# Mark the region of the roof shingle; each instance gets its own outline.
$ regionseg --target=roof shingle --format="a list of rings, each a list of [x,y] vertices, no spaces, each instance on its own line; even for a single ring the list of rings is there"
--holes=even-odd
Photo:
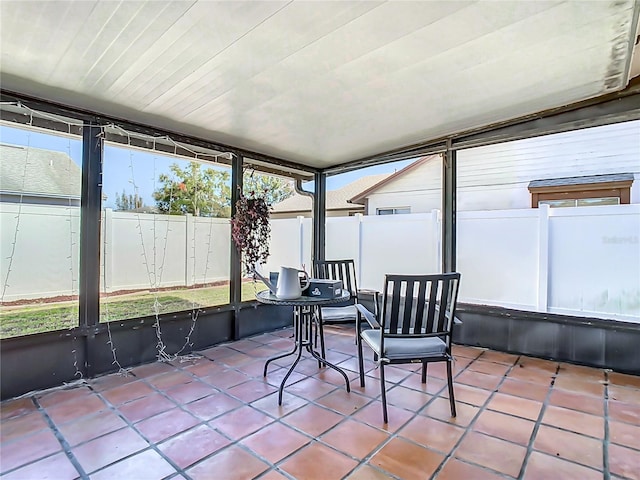
[[[362,177],[336,190],[327,191],[326,200],[326,210],[352,209],[358,206],[349,202],[350,199],[379,182],[391,174],[379,174]],[[277,213],[291,212],[312,211],[312,198],[308,196],[295,193],[294,195],[272,206],[272,212]]]
[[[0,144],[0,189],[1,193],[26,194],[44,196],[80,198],[81,192],[81,169],[67,154],[63,152],[6,144]]]

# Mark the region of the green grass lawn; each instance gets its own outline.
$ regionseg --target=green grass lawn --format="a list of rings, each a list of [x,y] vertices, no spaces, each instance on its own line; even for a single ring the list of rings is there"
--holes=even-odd
[[[156,300],[158,313],[162,314],[222,305],[229,303],[229,286],[221,286],[193,289],[179,289],[171,291],[163,291],[156,294],[147,292],[101,298],[100,322],[115,321],[152,315],[156,313]],[[5,338],[49,331],[72,328],[78,325],[78,302],[61,302],[59,303],[44,303],[12,307],[0,307],[0,338]],[[243,282],[242,293],[243,301],[255,299],[255,293],[266,288],[262,283]]]

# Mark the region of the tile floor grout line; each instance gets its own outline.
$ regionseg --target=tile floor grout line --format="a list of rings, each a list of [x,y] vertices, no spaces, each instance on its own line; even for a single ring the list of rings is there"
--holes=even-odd
[[[185,473],[184,469],[180,468],[174,461],[167,456],[159,449],[158,444],[160,442],[153,442],[132,422],[114,405],[103,397],[101,392],[97,392],[92,389],[93,393],[105,403],[108,407],[112,411],[125,422],[127,428],[138,434],[144,441],[148,443],[148,447],[133,453],[101,467],[95,472],[97,472],[117,463],[132,457],[146,450],[153,450],[164,460],[168,462],[171,467],[180,475],[184,475],[187,480],[191,480],[191,477]],[[101,438],[113,432],[108,432],[108,433],[96,438]],[[200,420],[194,415],[193,415],[196,419]],[[198,425],[194,425],[192,429]],[[168,440],[170,437],[162,441]],[[165,412],[161,412],[157,414],[164,413]],[[89,441],[95,440],[94,438]]]
[[[277,418],[251,404],[275,393],[273,392],[257,399],[251,402],[246,402],[238,398],[243,406],[248,406],[268,416],[274,420],[271,424],[278,423],[299,433],[307,437],[310,441],[291,452],[276,462],[272,462],[241,442],[243,440],[260,431],[263,427],[236,440],[233,439],[224,433],[213,427],[212,428],[219,433],[230,439],[232,443],[190,465],[189,468],[192,468],[201,462],[229,448],[234,445],[269,465],[269,469],[259,475],[261,477],[265,475],[270,471],[277,469],[283,473],[287,472],[279,468],[281,464],[315,442],[322,444],[344,455],[345,453],[326,443],[320,440],[318,436],[313,436],[295,426],[281,421],[305,406],[301,405],[285,415]],[[339,390],[338,386],[324,382],[336,388],[315,399],[306,399],[294,393],[291,394],[308,402],[307,405],[313,405],[327,411],[338,414],[343,417],[339,422],[319,435],[324,435],[341,424],[346,422],[350,417],[316,402],[316,401],[325,397]],[[291,384],[292,385],[312,377],[306,374],[305,378],[299,380]],[[237,409],[218,415],[221,416]],[[365,397],[370,400],[366,405],[372,402],[372,399]],[[213,420],[219,417],[215,417],[206,422]],[[251,381],[257,377],[250,377]],[[293,478],[287,473],[287,477]],[[236,368],[228,366],[230,368]]]
[[[349,457],[358,461],[358,464],[346,475],[349,475],[360,467],[370,458],[382,448],[395,434],[369,424],[358,419],[353,418],[351,414],[345,414],[317,402],[319,400],[339,390],[335,389],[313,400],[308,399],[304,399],[311,404],[328,411],[343,416],[342,420],[318,435],[311,437],[311,440],[319,443],[341,454]],[[374,452],[361,459],[355,457],[342,451],[320,439],[320,437],[327,434],[342,424],[350,420],[389,434],[389,438],[379,444],[379,448],[375,449]],[[361,396],[369,400],[368,402],[357,410],[363,409],[377,401],[378,397],[373,398],[357,393]],[[292,427],[297,431],[299,431],[307,436],[310,436],[305,432],[292,425],[286,424],[286,426]],[[280,419],[284,419],[294,412],[291,412]],[[285,459],[282,459],[277,462],[280,463]],[[358,380],[356,377],[352,381]],[[287,456],[292,456],[293,453]],[[299,450],[303,448],[302,446]]]
[[[394,439],[400,438],[399,432],[404,428],[432,403],[437,399],[439,394],[443,392],[447,387],[446,382],[437,392],[432,395],[430,400],[418,410],[414,412],[412,416],[403,423],[393,432],[387,432],[390,436],[375,449],[362,459],[360,462],[350,473],[355,472],[356,470],[364,465],[373,466],[367,462],[377,454]],[[426,447],[403,437],[400,439],[409,442],[422,448]],[[378,467],[375,468],[378,470],[385,473],[385,475],[391,475],[395,478],[402,479]],[[397,387],[401,382],[406,380],[411,375],[409,374],[400,382],[394,382]],[[467,368],[469,364],[467,366],[455,375],[453,376],[454,378],[461,374]],[[412,372],[415,375],[421,375],[420,371],[416,370]],[[370,377],[376,380],[379,384],[380,378]],[[439,453],[439,452],[427,447],[426,448],[431,451]],[[404,410],[411,411],[400,407],[396,407]],[[372,426],[364,422],[360,422],[370,426]],[[411,389],[415,391],[420,392],[422,391]],[[476,359],[472,359],[471,363]],[[435,379],[439,377],[431,377]],[[427,394],[427,392],[421,392],[423,393]],[[427,377],[427,383],[429,378]],[[375,400],[377,400],[377,396]]]
[[[255,457],[266,460],[270,467],[267,471],[260,475],[260,477],[265,476],[270,471],[275,470],[285,475],[289,478],[293,478],[284,470],[279,466],[303,450],[315,443],[323,445],[345,456],[345,453],[328,444],[320,439],[320,436],[328,433],[335,428],[349,420],[350,416],[319,403],[317,401],[330,395],[340,390],[340,386],[322,380],[318,380],[330,385],[335,388],[315,399],[306,399],[295,393],[290,394],[307,401],[307,405],[313,405],[324,410],[334,413],[343,417],[339,422],[318,435],[314,436],[285,421],[286,417],[291,416],[306,405],[301,405],[284,415],[277,417],[273,417],[275,421],[272,423],[278,423],[299,433],[310,440],[309,441],[280,459],[276,462],[272,462],[258,454],[245,445],[241,443],[241,439],[237,441],[243,449],[247,450]],[[288,385],[290,386],[313,377],[305,374],[305,377]],[[363,396],[369,400],[361,409],[375,400],[365,396]],[[348,357],[345,361],[354,356],[341,352],[337,352]],[[272,394],[269,394],[253,401],[255,402]],[[248,437],[257,432],[254,432],[246,436]],[[269,412],[263,412],[270,416]],[[268,360],[264,357],[263,362]],[[282,366],[278,365],[282,368],[287,368]],[[257,377],[250,377],[254,379]]]
[[[228,396],[239,402],[239,406],[206,420],[201,419],[196,415],[185,408],[185,403],[174,399],[165,392],[155,385],[146,380],[149,378],[171,372],[162,372],[157,374],[146,377],[135,377],[145,383],[153,390],[166,398],[173,403],[181,410],[195,418],[200,422],[186,430],[176,433],[159,442],[152,442],[131,422],[118,410],[120,409],[103,398],[104,402],[115,410],[117,415],[121,417],[130,428],[140,435],[150,446],[155,451],[173,467],[179,475],[183,475],[189,480],[192,478],[186,473],[186,469],[181,468],[162,452],[157,446],[158,444],[179,436],[187,431],[202,425],[206,426],[230,441],[230,444],[219,449],[189,465],[188,468],[192,468],[203,461],[233,446],[238,444],[241,440],[259,431],[262,427],[258,428],[256,432],[252,432],[239,439],[235,439],[224,432],[208,424],[218,418],[238,410],[246,406],[255,410],[262,414],[266,413],[247,402],[221,390],[216,386],[203,382],[212,387],[214,394],[223,394]],[[176,371],[184,372],[184,369],[169,363]],[[141,420],[138,423],[154,417],[166,412],[164,411]],[[116,463],[141,452],[136,452],[131,455],[118,460]],[[216,360],[202,356],[213,363]],[[195,375],[190,372],[188,373],[195,377]],[[225,364],[229,368],[236,369]],[[193,400],[194,402],[206,397],[199,399]],[[135,376],[135,372],[131,373]],[[105,466],[100,469],[108,467]]]
[[[550,400],[554,385],[560,370],[560,364],[556,362],[557,363],[555,372],[551,379],[549,386],[541,407],[528,443],[526,453],[521,466],[521,469],[517,478],[523,478],[530,457],[533,451],[533,446],[543,419],[545,413]]]
[[[268,394],[250,401],[251,402],[240,399],[232,394],[227,393],[214,385],[204,382],[211,389],[211,393],[199,399],[179,400],[169,396],[168,391],[181,384],[172,385],[163,390],[150,383],[148,380],[155,376],[165,373],[180,372],[189,376],[189,383],[192,381],[202,381],[198,375],[186,370],[186,365],[182,364],[177,365],[169,363],[171,371],[167,372],[159,372],[154,375],[149,375],[145,377],[137,377],[134,375],[136,381],[142,380],[144,385],[150,385],[151,391],[141,399],[154,393],[158,393],[163,397],[167,398],[173,406],[168,407],[168,410],[156,413],[137,422],[137,424],[147,419],[153,418],[176,407],[180,410],[186,413],[197,421],[196,425],[191,426],[187,430],[203,425],[207,426],[228,440],[230,443],[194,463],[190,464],[188,468],[192,468],[201,462],[214,456],[234,446],[250,453],[254,457],[266,464],[266,470],[259,475],[260,478],[267,476],[271,472],[276,472],[291,480],[295,480],[292,476],[283,470],[279,466],[290,458],[300,454],[300,451],[314,444],[321,445],[337,452],[351,459],[356,461],[356,465],[346,474],[348,476],[353,474],[365,466],[383,474],[389,478],[398,478],[397,476],[383,470],[372,463],[367,463],[386,445],[394,439],[401,439],[406,440],[401,435],[401,430],[421,415],[436,399],[445,397],[439,397],[446,389],[446,383],[437,390],[434,394],[430,394],[415,387],[412,375],[419,375],[419,372],[412,370],[399,381],[391,382],[391,388],[402,387],[414,392],[423,393],[430,396],[427,402],[417,409],[406,408],[401,406],[396,408],[404,410],[411,414],[408,420],[401,425],[392,432],[368,423],[359,418],[354,418],[353,414],[360,410],[380,401],[379,396],[375,397],[364,395],[360,392],[354,392],[367,400],[366,403],[353,412],[344,414],[334,408],[318,403],[320,401],[336,392],[341,390],[340,386],[324,379],[320,379],[309,374],[304,374],[304,376],[300,381],[310,378],[314,378],[331,386],[333,389],[312,400],[309,400],[299,395],[289,392],[293,397],[301,399],[307,402],[294,407],[283,416],[272,410],[265,410],[252,404],[260,401],[273,394]],[[274,425],[277,424],[282,424],[303,435],[308,441],[303,445],[294,450],[281,459],[274,463],[267,460],[258,453],[253,451],[249,446],[242,443],[245,439],[264,430],[269,425]],[[349,420],[351,420],[385,433],[389,436],[384,440],[364,458],[360,459],[325,442],[321,437],[326,435]],[[243,406],[247,406],[260,413],[269,419],[269,424],[259,428],[254,432],[248,434],[236,440],[213,426],[212,422],[216,419],[235,411]],[[316,436],[310,435],[290,425],[284,423],[283,419],[297,411],[305,405],[313,405],[324,410],[335,413],[341,417],[337,423],[324,432]],[[202,419],[185,408],[190,403],[204,399],[214,394],[223,394],[240,402],[238,407],[222,413],[210,419],[206,420]],[[501,376],[500,380],[494,388],[490,390],[486,390],[489,394],[481,406],[472,405],[479,409],[466,427],[462,427],[464,431],[458,441],[452,448],[449,453],[434,472],[434,476],[441,474],[445,464],[456,455],[453,453],[458,449],[460,444],[472,429],[481,414],[487,411],[494,411],[487,408],[501,388],[509,379],[508,375],[518,366],[518,361],[522,360],[523,356],[518,356],[518,360],[511,364],[506,372]],[[556,365],[556,372],[552,379],[548,384],[544,400],[536,400],[537,403],[542,403],[527,446],[527,451],[523,460],[519,474],[520,478],[524,475],[532,452],[534,451],[533,446],[543,419],[548,407],[552,405],[551,398],[553,392],[560,390],[556,386],[558,375],[562,369],[562,364],[555,361]],[[603,470],[605,474],[605,480],[609,480],[614,477],[617,478],[609,472],[608,457],[608,443],[610,440],[610,433],[608,400],[610,393],[608,382],[608,376],[605,372],[604,402],[604,439],[602,440],[603,448]],[[252,373],[239,370],[242,366],[246,365],[250,366],[252,362],[260,362],[266,360],[261,357],[254,357],[248,362],[240,366],[228,365],[224,364],[224,359],[217,360],[201,355],[212,363],[216,362],[233,371],[241,373],[247,377],[247,381],[260,381],[259,375]],[[478,365],[488,362],[505,365],[503,363],[489,359],[483,358],[486,352],[483,351],[473,358],[463,357],[469,361],[462,370],[453,377],[455,378],[466,372],[479,373],[485,373],[472,370],[474,365]],[[464,459],[457,459],[461,462],[482,469],[487,472],[492,472],[503,477],[507,478],[508,476],[502,472],[496,471],[491,469]],[[141,450],[102,467],[95,471],[102,471],[107,468],[117,464],[132,456],[149,450],[146,448]],[[151,445],[150,441],[138,431],[136,426],[124,418],[126,426],[138,434]],[[342,361],[348,361],[356,356],[352,353],[341,352],[342,343],[338,346],[338,350],[328,350],[330,351],[337,352],[347,357]],[[597,467],[592,467],[584,465],[569,459],[561,457],[565,462],[592,470],[598,471]],[[119,409],[103,399],[104,403],[113,411],[119,415]],[[57,430],[55,425],[49,424],[49,430],[55,434],[57,431],[61,436],[63,431]],[[171,474],[172,476],[181,475],[187,476],[183,469],[175,469],[175,473]],[[17,469],[32,465],[36,461],[32,461],[17,467],[10,471],[14,473]],[[499,413],[507,416],[521,418],[517,415],[507,412],[496,410]],[[431,447],[422,445],[409,439],[406,439],[409,442],[417,445],[428,450],[432,450]],[[185,429],[181,432],[178,432],[167,438],[162,440],[163,442],[184,433]],[[428,418],[447,424],[448,422],[439,418],[427,416]],[[570,430],[558,426],[552,425],[552,427],[564,431],[575,433]],[[485,391],[485,389],[474,385],[469,385],[469,387]],[[92,392],[97,395],[103,393],[95,391],[90,384],[89,386]],[[375,382],[379,384],[379,379],[374,377],[367,377]],[[36,460],[37,461],[50,457],[53,455],[47,455]],[[357,383],[357,378],[350,380],[351,384]],[[518,445],[518,443],[502,439],[508,443]],[[35,395],[29,400],[35,404]],[[269,346],[269,343],[257,342],[262,345]],[[113,432],[109,432],[96,438],[100,438]],[[486,434],[493,438],[501,438],[493,435]],[[441,380],[438,376],[430,378]],[[589,435],[583,435],[587,438],[593,438]],[[552,458],[554,458],[553,455],[544,455]],[[238,350],[238,353],[242,354],[245,352]],[[340,408],[344,410],[340,404],[336,404]],[[467,404],[458,400],[457,403]],[[78,445],[85,445],[85,441]],[[578,412],[585,413],[581,410],[577,410]],[[97,414],[93,412],[89,416]],[[67,455],[67,449],[63,451]],[[411,399],[413,394],[407,398]],[[411,385],[404,385],[408,382]],[[633,390],[640,390],[634,387]],[[573,411],[572,407],[564,407],[569,408]],[[486,351],[492,353],[490,349]],[[269,406],[265,404],[265,409]],[[70,454],[72,449],[68,449]],[[153,371],[153,368],[147,371]],[[493,374],[484,374],[494,376]],[[114,388],[121,385],[115,385]],[[42,410],[46,409],[40,406]],[[600,415],[594,415],[596,418]],[[69,421],[76,420],[75,418]]]
[[[446,382],[437,392],[432,395],[430,400],[418,410],[414,412],[412,416],[393,432],[387,432],[391,435],[375,449],[366,456],[361,461],[352,471],[353,472],[357,469],[365,464],[370,466],[372,465],[366,463],[384,448],[388,444],[394,439],[400,438],[402,441],[406,441],[421,448],[425,448],[436,453],[441,453],[439,451],[427,446],[418,443],[410,439],[403,437],[401,437],[399,432],[410,423],[436,400],[443,391],[447,388]],[[454,379],[465,371],[469,365],[470,365],[482,355],[482,353],[472,360],[461,370],[453,376]],[[445,458],[434,472],[431,478],[436,475],[443,465],[448,460],[449,456],[445,455]],[[397,387],[411,375],[407,375],[404,379],[399,382],[393,382]],[[378,468],[378,469],[388,475],[393,475],[394,478],[399,478],[389,472]],[[422,374],[416,370],[411,373],[417,375]],[[464,433],[459,440],[460,442],[465,435]],[[409,411],[411,411],[402,407],[396,407]],[[436,421],[442,421],[439,419],[433,419]],[[492,395],[491,395],[487,399],[488,402]],[[480,414],[480,410],[476,415],[476,416]],[[483,469],[487,467],[479,466]],[[435,379],[440,377],[431,377]],[[443,421],[441,422],[446,424],[448,423]],[[375,379],[379,382],[379,378]],[[420,392],[419,390],[412,390]],[[473,421],[468,425],[470,426]],[[454,448],[457,446],[457,443]]]
[[[134,374],[133,372],[132,376],[138,380],[142,380],[143,382],[151,387],[151,389],[160,394],[166,398],[168,398],[171,402],[175,404],[179,407],[184,411],[186,409],[183,408],[184,404],[185,403],[172,399],[174,398],[169,398],[168,394],[152,383],[147,380],[150,378],[158,375],[162,375],[164,373],[171,373],[169,372],[162,372],[157,374],[144,377],[140,377]],[[132,422],[128,421],[119,410],[119,408],[114,405],[109,401],[107,401],[103,396],[102,398],[101,392],[98,392],[91,388],[92,392],[100,397],[103,401],[112,411],[116,412],[118,416],[124,420],[127,425],[142,436],[149,443],[151,443],[142,433],[138,431],[137,427],[134,426]],[[206,420],[202,420],[198,417],[197,417],[192,413],[188,411],[184,412],[195,418],[195,419],[199,421],[200,422],[196,425],[208,424],[209,422],[218,417],[214,417],[213,419]],[[254,407],[247,402],[243,400],[239,399],[241,404],[244,404],[240,406],[248,405],[257,410],[258,410],[262,413],[266,413],[271,417],[272,416],[268,414],[268,412],[263,412],[259,409],[256,408],[258,407]],[[181,371],[184,373],[185,369],[180,366],[169,363],[170,366],[176,371]],[[322,397],[318,397],[316,400],[323,398],[338,390],[336,387],[335,389],[330,392],[328,392],[324,395]],[[372,398],[365,396],[369,401],[365,406],[368,405],[376,400],[374,397],[372,400]],[[220,432],[216,429],[213,429],[220,433],[224,436],[228,437],[230,441],[234,442],[234,439],[231,438],[227,436],[224,432]],[[320,407],[327,410],[332,411],[330,408],[320,404],[316,404]],[[342,421],[323,433],[324,434],[339,425]],[[184,432],[179,432],[174,435],[163,440],[167,440]],[[220,393],[220,391],[215,387],[212,389],[218,393]],[[192,377],[197,378],[199,378],[190,372],[188,372]],[[344,419],[349,418],[340,412],[336,412],[340,415],[342,415],[346,418]],[[202,356],[204,357],[202,358],[207,358],[207,360],[212,362],[214,361],[207,357]],[[151,418],[160,414],[163,412],[159,412],[157,415],[153,415],[148,418]],[[230,412],[225,412],[218,416],[221,416],[225,414],[231,412],[229,411]],[[317,437],[312,437],[311,436],[312,440],[317,440]],[[253,432],[247,435],[247,436],[251,435],[256,432]],[[123,459],[119,459],[118,462],[124,460],[124,458]],[[133,401],[138,399],[133,399],[129,401]],[[314,403],[316,402],[312,400],[310,402]],[[108,433],[112,433],[113,432],[109,432],[105,434],[106,436]],[[305,433],[305,436],[309,436],[304,432],[301,433]],[[408,379],[408,377],[411,373],[410,372],[407,376]],[[103,437],[105,435],[103,435],[97,438]],[[193,400],[197,402],[198,399]],[[275,420],[280,420],[277,418],[275,418]],[[260,399],[256,399],[255,401],[256,401]],[[130,456],[126,456],[128,457],[124,457],[127,458]],[[269,395],[265,395],[265,397],[267,396]],[[90,440],[94,440],[96,439],[92,439]],[[87,442],[83,442],[83,444],[85,443]],[[177,470],[181,471],[181,469]],[[333,384],[330,385],[334,386]],[[398,384],[398,382],[395,383]]]
[[[50,429],[60,444],[64,453],[68,459],[76,469],[82,479],[88,479],[89,476],[73,453],[69,444],[64,436],[57,427],[49,415],[45,408],[41,406],[39,401],[35,395],[32,398],[33,403],[44,417]]]
[[[323,409],[342,416],[343,419],[328,429],[317,436],[311,437],[312,442],[316,442],[329,448],[345,456],[352,458],[358,462],[343,478],[345,478],[364,465],[387,444],[393,439],[397,437],[397,432],[411,421],[417,414],[417,412],[404,423],[394,432],[389,432],[358,419],[353,418],[351,414],[345,414],[317,402],[319,400],[339,390],[337,388],[313,400],[305,399],[309,403]],[[340,450],[324,441],[320,437],[327,434],[349,420],[357,422],[361,424],[387,433],[389,437],[378,445],[374,450],[361,459],[355,457]],[[373,398],[357,393],[370,401],[357,410],[361,410],[379,400],[377,396]],[[278,461],[278,465],[304,448],[306,448],[311,444],[307,444]],[[396,387],[412,374],[417,374],[413,371],[408,373],[400,382],[392,382]],[[285,425],[293,428],[309,437],[309,434],[291,425],[285,423]],[[376,467],[376,469],[388,475],[392,475],[392,478],[402,480],[398,477],[382,470]],[[283,419],[295,412],[291,412],[278,420]],[[370,378],[379,382],[379,378],[371,377]],[[357,376],[350,383],[358,380]],[[438,392],[442,391],[445,387],[444,385]],[[352,353],[349,357],[356,358]],[[375,370],[371,368],[370,372]]]
[[[360,462],[346,475],[349,475],[365,465],[372,467],[372,465],[367,462],[380,452],[388,444],[395,439],[399,438],[399,432],[409,424],[414,419],[431,403],[437,398],[437,394],[434,394],[430,400],[422,407],[416,411],[403,423],[393,432],[389,432],[368,424],[359,420],[359,422],[385,432],[389,433],[389,437],[378,445],[378,446],[367,455],[360,460]],[[392,389],[407,379],[412,374],[417,375],[419,374],[417,370],[411,372],[399,382],[391,382],[395,385]],[[376,469],[396,479],[402,480],[401,478],[376,466]],[[436,392],[438,393],[442,392],[446,387],[446,383]],[[370,377],[372,380],[376,380],[380,384],[380,378]],[[368,405],[379,400],[376,396]],[[423,448],[423,446],[406,439],[411,443],[413,443]],[[410,410],[392,405],[394,407],[409,411]],[[374,367],[370,372],[376,369]],[[385,388],[387,383],[385,380]],[[429,450],[434,451],[430,447]],[[418,391],[418,390],[411,389],[411,390]],[[358,380],[357,377],[354,381]],[[406,440],[403,437],[402,440]]]
[[[542,424],[542,416],[539,417],[539,425],[537,420],[534,428],[536,436],[540,426],[545,425],[555,429],[584,437],[594,440],[601,440],[597,437],[594,437],[590,435],[572,430],[561,426]],[[604,461],[602,470],[592,466],[584,464],[568,458],[563,457],[562,460],[568,463],[589,469],[599,473],[603,473],[604,478],[611,475],[605,468]],[[547,398],[546,397],[541,411],[541,415],[546,411],[546,407],[550,406],[558,408],[564,408],[579,413],[593,416],[599,418],[603,418],[605,425],[604,416],[592,414],[581,410],[577,410],[566,407],[558,406],[547,402]],[[553,382],[550,386],[549,393],[549,400],[553,391],[562,390],[564,389],[555,387],[555,376]],[[556,362],[558,365],[558,374],[561,368],[561,362]],[[535,440],[532,433],[532,445],[531,450],[533,450],[533,444]],[[530,455],[528,450],[526,459],[527,463]],[[539,452],[544,455],[553,456],[545,452]],[[595,367],[589,367],[592,368],[599,369]]]
[[[247,402],[231,394],[225,393],[231,397],[240,401],[240,407],[233,409],[206,421],[207,426],[210,421],[246,406],[250,407],[262,414],[266,415],[274,420],[271,424],[278,423],[299,433],[310,439],[311,441],[291,452],[276,462],[272,462],[242,443],[242,441],[266,427],[265,426],[238,439],[234,439],[230,437],[224,432],[220,431],[216,428],[209,425],[215,431],[228,438],[232,443],[191,464],[188,468],[192,468],[203,461],[235,445],[260,460],[266,462],[269,466],[268,470],[260,474],[260,476],[266,475],[270,471],[276,469],[280,469],[279,465],[305,448],[311,445],[314,441],[319,442],[318,436],[313,436],[293,425],[282,422],[283,419],[301,409],[305,405],[301,405],[285,415],[284,416],[276,417],[251,404],[276,393],[277,392],[273,392],[250,402]],[[306,399],[294,393],[290,394],[307,401],[307,405],[312,404],[323,409],[342,416],[343,418],[335,425],[331,427],[326,431],[321,433],[323,435],[347,420],[349,418],[340,412],[335,411],[321,404],[317,404],[316,400],[323,398],[339,390],[338,386],[324,382],[336,388],[315,399]],[[305,377],[289,385],[290,386],[312,377],[306,374]],[[239,371],[236,367],[227,365],[227,367]],[[251,376],[248,380],[255,380],[256,376]],[[267,357],[263,359],[256,359],[266,361]],[[239,372],[247,375],[246,372]],[[293,478],[289,474],[288,477]]]
[[[223,390],[216,386],[206,382],[202,382],[211,387],[214,392],[210,395],[208,395],[199,399],[196,399],[191,402],[182,402],[174,399],[164,391],[146,380],[148,377],[139,378],[143,381],[159,394],[163,396],[176,405],[176,407],[200,421],[200,422],[209,426],[217,432],[226,437],[233,442],[233,439],[223,432],[207,424],[211,421],[223,416],[241,409],[246,406],[250,407],[261,413],[269,415],[256,407],[252,406],[250,402],[245,401],[227,392],[229,387]],[[185,408],[185,405],[195,402],[216,394],[223,394],[239,402],[238,406],[206,420],[201,419],[197,415]],[[166,412],[159,412],[139,421],[141,422],[159,415]],[[162,440],[163,442],[181,434],[183,431]],[[150,376],[162,375],[163,373],[158,374]],[[246,383],[242,381],[239,385]],[[212,362],[216,360],[208,359]],[[227,368],[236,368],[227,366]],[[172,367],[177,368],[176,366],[172,365]],[[260,398],[253,401],[256,401],[264,397]],[[250,377],[247,381],[251,380]],[[267,396],[272,394],[267,394]]]
[[[442,470],[444,466],[451,458],[455,458],[454,451],[455,453],[464,439],[473,430],[473,426],[481,414],[487,410],[487,406],[496,393],[502,385],[510,372],[511,372],[520,359],[521,355],[518,355],[513,363],[504,374],[499,382],[484,402],[483,405],[478,407],[478,410],[469,423],[465,428],[464,432],[458,440],[453,446],[440,464],[433,473],[431,478],[435,478]],[[498,473],[501,475],[508,475],[503,472],[499,472],[488,467],[471,462],[465,462],[489,471]],[[480,359],[486,350],[485,350],[469,363],[456,377],[466,370],[476,361]]]

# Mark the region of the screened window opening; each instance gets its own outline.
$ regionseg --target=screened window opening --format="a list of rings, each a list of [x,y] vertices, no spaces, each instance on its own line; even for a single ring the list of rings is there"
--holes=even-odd
[[[0,128],[0,252],[0,338],[14,337],[77,327],[79,323],[78,299],[80,286],[79,269],[80,216],[82,148],[81,139],[75,132],[79,123],[65,125],[66,133],[48,131],[34,127],[2,122]]]
[[[201,308],[229,304],[231,183],[231,168],[219,152],[198,150],[186,151],[192,147],[180,146],[185,154],[172,154],[134,147],[134,137],[128,137],[126,145],[107,141],[104,149],[103,183],[100,316],[102,322],[161,315],[190,310],[194,320]]]

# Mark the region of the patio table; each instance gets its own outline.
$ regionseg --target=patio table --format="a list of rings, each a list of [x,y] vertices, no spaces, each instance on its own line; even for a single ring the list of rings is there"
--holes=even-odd
[[[350,392],[349,379],[344,371],[327,360],[314,350],[313,339],[313,326],[315,322],[320,328],[322,320],[319,307],[346,302],[350,299],[350,293],[344,289],[340,297],[333,298],[301,297],[291,300],[280,300],[267,289],[256,294],[257,301],[261,303],[283,306],[293,306],[294,334],[294,348],[289,352],[271,357],[265,363],[263,376],[267,376],[268,364],[274,360],[297,354],[296,358],[281,382],[279,389],[278,404],[282,405],[283,390],[287,380],[297,365],[304,349],[318,360],[319,364],[323,364],[335,370],[343,376],[345,380],[347,392]],[[324,329],[319,328],[321,337]]]

